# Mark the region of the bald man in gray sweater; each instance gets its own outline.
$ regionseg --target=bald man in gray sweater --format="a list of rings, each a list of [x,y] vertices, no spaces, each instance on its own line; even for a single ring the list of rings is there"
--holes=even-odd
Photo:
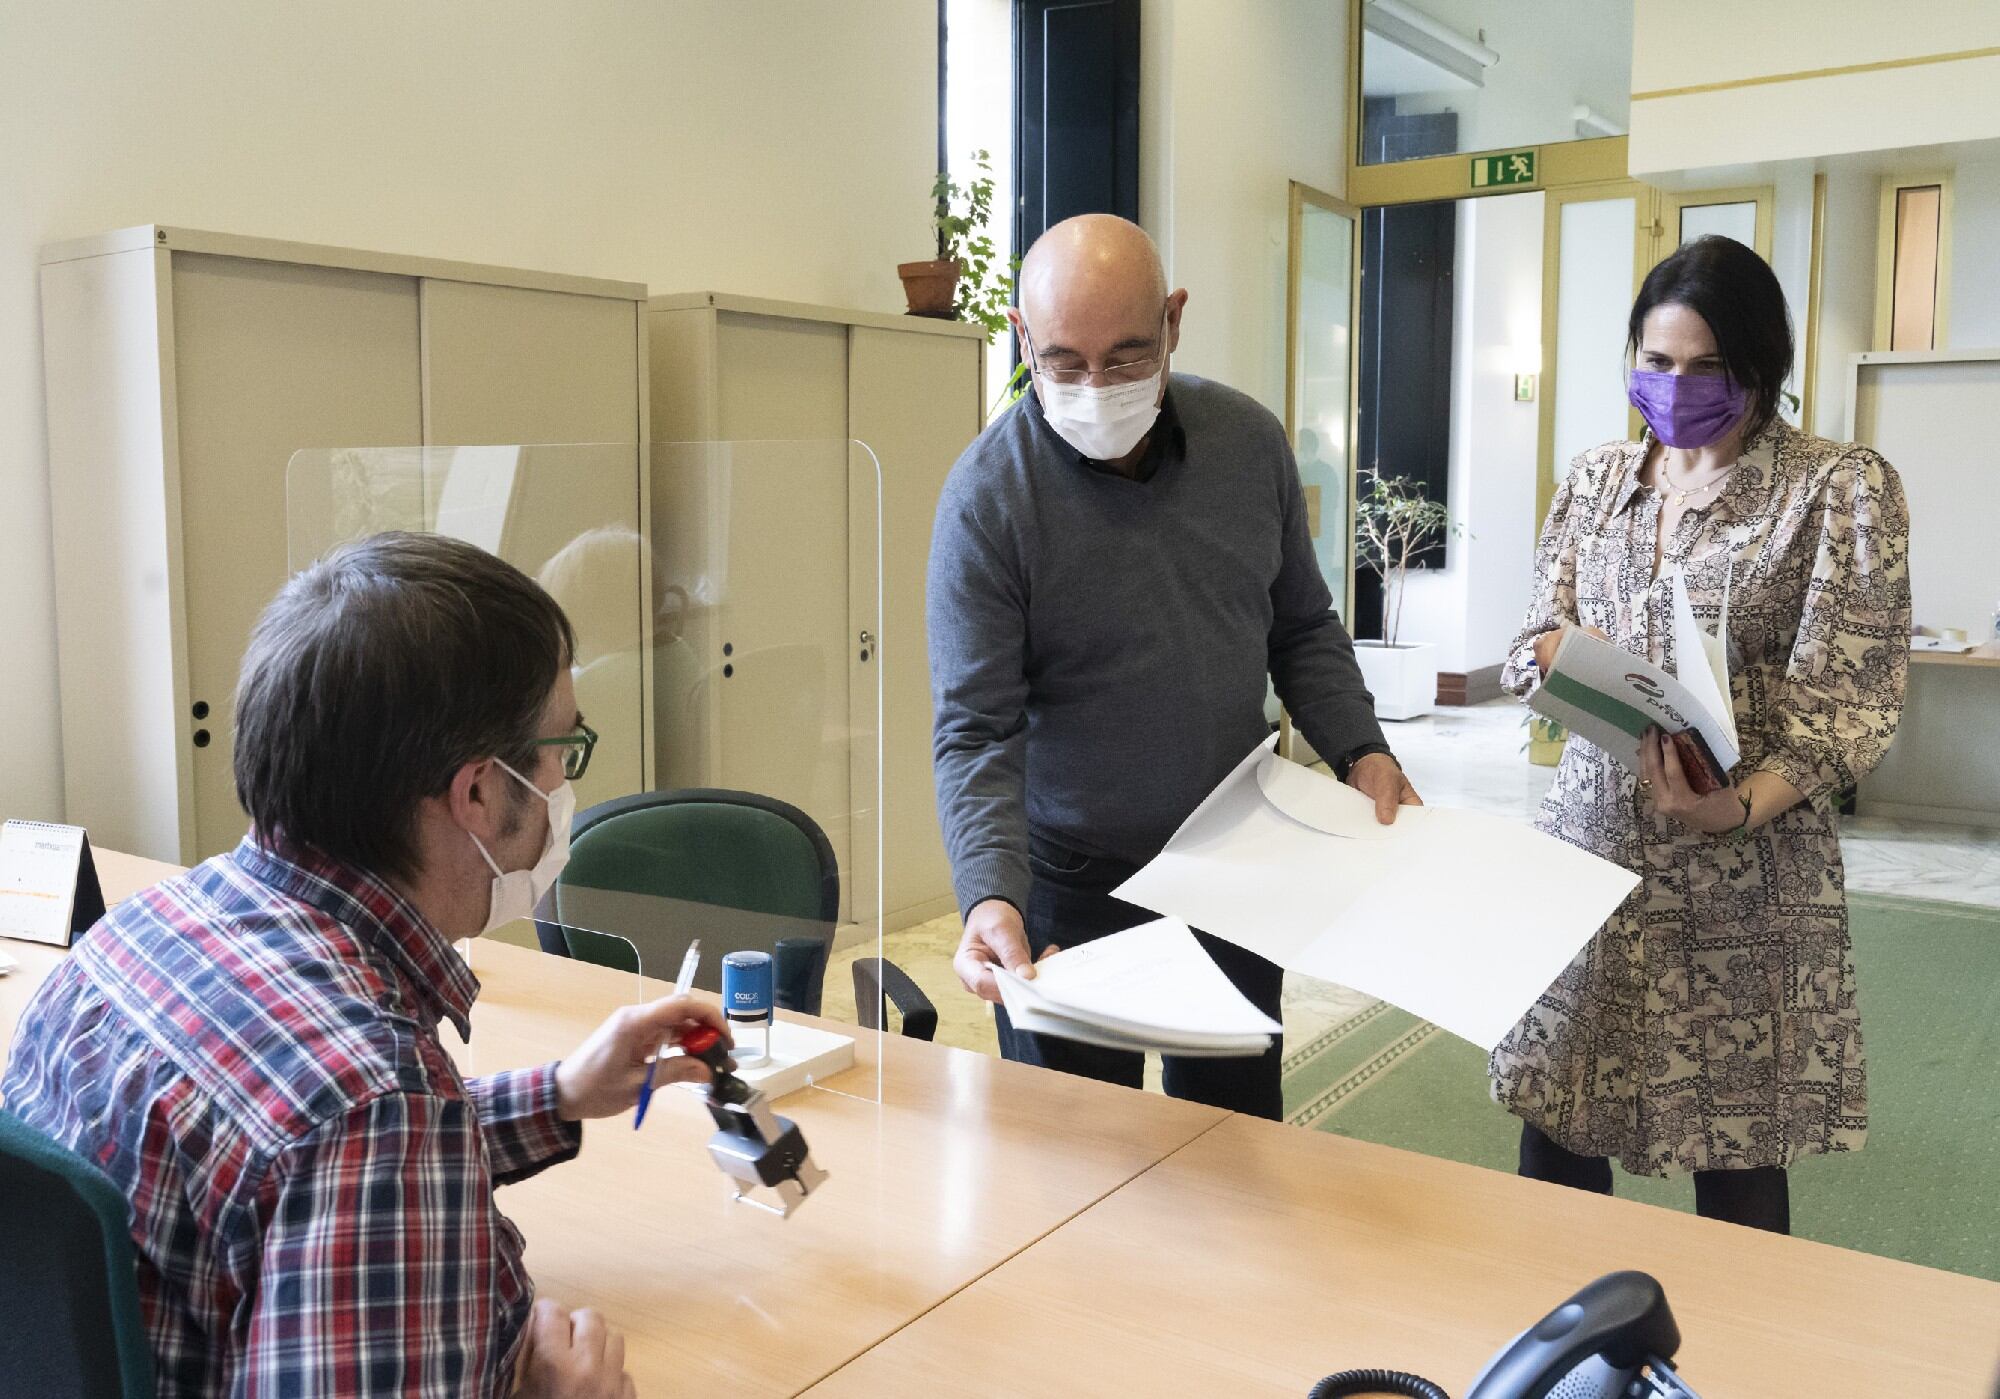
[[[926,599],[935,712],[934,757],[940,814],[965,929],[954,965],[969,990],[993,1003],[1005,1057],[1139,1087],[1143,1056],[1013,1030],[999,1001],[993,963],[1031,976],[1033,959],[1151,919],[1110,892],[1157,852],[1190,812],[1269,731],[1264,709],[1267,674],[1304,735],[1345,781],[1373,798],[1382,821],[1419,799],[1390,752],[1309,539],[1302,488],[1281,424],[1249,397],[1221,385],[1168,372],[1188,293],[1169,293],[1152,240],[1127,220],[1094,214],[1058,223],[1037,242],[1022,266],[1020,311],[1010,312],[1034,386],[967,449],[948,479],[936,520]],[[1169,1094],[1274,1119],[1282,1116],[1280,1043],[1260,1057],[1164,1059]],[[1232,944],[1199,933],[1204,948],[1251,1002],[1278,1018],[1283,969]]]

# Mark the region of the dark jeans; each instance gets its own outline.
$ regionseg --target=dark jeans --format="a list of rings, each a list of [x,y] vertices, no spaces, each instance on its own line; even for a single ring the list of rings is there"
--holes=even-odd
[[[1071,947],[1154,920],[1154,914],[1112,897],[1110,892],[1137,870],[1122,861],[1086,855],[1035,836],[1031,841],[1032,886],[1024,919],[1031,955],[1038,957],[1048,946]],[[1273,1120],[1283,1119],[1280,1038],[1263,1055],[1226,1058],[1163,1056],[1164,1086],[1167,1095]],[[1144,1056],[1137,1052],[1113,1050],[1014,1030],[1003,1007],[994,1007],[1002,1055],[1007,1059],[1135,1088],[1143,1086]],[[1229,979],[1253,1004],[1275,1019],[1281,1017],[1282,968],[1254,954],[1198,931],[1195,936]]]
[[[1789,1192],[1786,1172],[1778,1167],[1693,1172],[1698,1215],[1782,1234],[1790,1234]],[[1519,1175],[1606,1195],[1612,1194],[1612,1168],[1607,1158],[1582,1156],[1568,1151],[1535,1127],[1524,1122],[1520,1146]]]

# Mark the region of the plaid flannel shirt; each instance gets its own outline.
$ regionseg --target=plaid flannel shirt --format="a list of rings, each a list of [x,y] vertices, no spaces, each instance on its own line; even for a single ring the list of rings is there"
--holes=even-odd
[[[465,1036],[478,983],[449,942],[385,882],[318,856],[246,841],[235,850],[123,903],[82,938],[21,1019],[0,1091],[8,1109],[97,1164],[130,1198],[141,1298],[162,1395],[504,1395],[533,1298],[518,1231],[496,1206],[493,1190],[577,1153],[581,1128],[557,1116],[554,1065],[462,1080],[437,1035],[445,1017]]]

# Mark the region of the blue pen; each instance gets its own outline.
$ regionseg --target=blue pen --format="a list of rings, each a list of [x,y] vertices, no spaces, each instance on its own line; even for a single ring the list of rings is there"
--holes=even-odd
[[[643,1123],[653,1091],[655,1070],[659,1059],[670,1046],[662,1044],[654,1060],[648,1062],[645,1078],[640,1086],[635,1113],[634,1127],[637,1131]],[[699,964],[700,944],[698,938],[691,943],[685,955],[671,993],[679,997],[692,986]]]

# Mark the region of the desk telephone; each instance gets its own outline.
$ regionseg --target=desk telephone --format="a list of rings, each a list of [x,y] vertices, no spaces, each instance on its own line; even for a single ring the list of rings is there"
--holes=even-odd
[[[1590,1283],[1495,1355],[1474,1381],[1465,1399],[1700,1399],[1669,1367],[1681,1337],[1659,1283],[1647,1273],[1623,1270]],[[1413,1374],[1378,1370],[1351,1370],[1328,1376],[1311,1390],[1311,1399],[1381,1394],[1404,1395],[1416,1399],[1450,1399],[1442,1387]]]

